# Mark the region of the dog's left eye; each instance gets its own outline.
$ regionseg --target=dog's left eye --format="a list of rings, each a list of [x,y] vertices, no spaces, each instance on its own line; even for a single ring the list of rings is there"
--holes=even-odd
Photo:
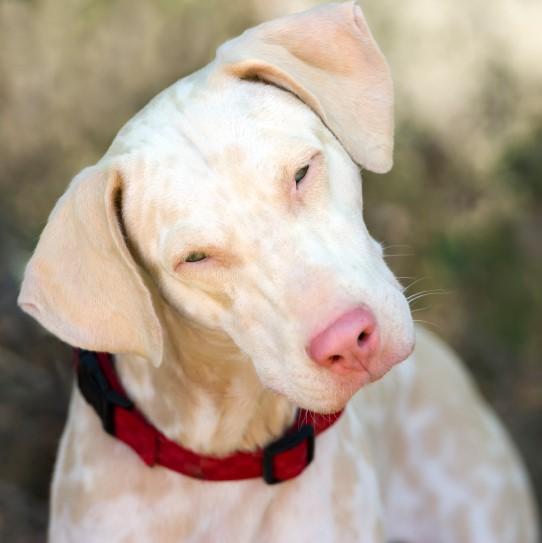
[[[206,253],[199,251],[194,251],[189,253],[187,257],[185,258],[185,262],[191,263],[193,262],[197,262],[205,260],[208,256]]]
[[[309,165],[306,165],[306,166],[297,170],[294,177],[295,179],[296,185],[299,185],[306,175],[309,169]]]

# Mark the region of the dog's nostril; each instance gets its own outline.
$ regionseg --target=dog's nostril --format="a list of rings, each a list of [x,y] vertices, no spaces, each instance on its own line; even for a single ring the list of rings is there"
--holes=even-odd
[[[367,338],[368,334],[364,331],[362,331],[358,336],[357,340],[358,344],[362,344]]]

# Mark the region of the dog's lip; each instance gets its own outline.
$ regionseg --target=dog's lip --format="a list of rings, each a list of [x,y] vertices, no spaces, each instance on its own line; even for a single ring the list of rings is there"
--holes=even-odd
[[[312,394],[300,385],[298,394],[292,393],[298,387],[290,387],[289,391],[282,390],[275,384],[265,383],[266,388],[283,397],[298,407],[323,414],[335,412],[344,409],[354,394],[367,385],[379,380],[395,366],[408,358],[414,350],[415,343],[413,339],[397,350],[388,350],[384,347],[374,354],[368,362],[344,371],[337,371],[330,368],[316,366],[307,354],[306,362],[313,372],[315,370],[326,383],[325,390],[336,392],[328,398],[321,390]],[[335,393],[339,392],[338,398]]]
[[[369,365],[368,372],[371,377],[371,382],[376,382],[385,376],[395,366],[402,363],[410,357],[414,350],[415,344],[412,340],[406,348],[402,347],[400,349],[381,352],[374,362]]]
[[[333,377],[338,377],[339,380],[349,382],[357,379],[364,375],[368,375],[371,382],[373,378],[370,367],[370,364],[367,364],[360,360],[356,360],[356,362],[351,364],[347,367],[333,365],[327,368],[323,368],[323,371],[333,375]]]
[[[389,354],[385,350],[375,354],[366,366],[361,366],[357,369],[353,369],[343,372],[332,371],[330,368],[320,368],[320,372],[329,380],[331,380],[330,389],[341,390],[341,397],[340,401],[330,403],[314,397],[309,400],[310,405],[304,407],[320,413],[329,413],[344,409],[354,394],[355,394],[362,388],[383,378],[395,365],[400,363],[407,359],[412,353],[414,349],[414,342],[411,342],[406,349],[399,353],[397,352]]]

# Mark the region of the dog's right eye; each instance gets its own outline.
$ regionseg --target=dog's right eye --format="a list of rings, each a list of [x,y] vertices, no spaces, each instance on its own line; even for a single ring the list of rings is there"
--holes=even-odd
[[[188,263],[199,262],[204,260],[209,256],[205,253],[200,251],[193,251],[188,254],[184,261]]]
[[[309,165],[304,166],[304,167],[297,170],[294,176],[296,185],[299,185],[306,175],[309,169]]]

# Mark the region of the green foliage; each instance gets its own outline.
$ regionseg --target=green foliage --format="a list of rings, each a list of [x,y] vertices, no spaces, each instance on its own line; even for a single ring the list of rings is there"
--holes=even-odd
[[[542,204],[542,120],[539,120],[537,128],[529,138],[519,144],[514,144],[508,151],[503,158],[502,165],[503,174],[507,183],[513,188],[533,200],[528,203],[532,206]]]
[[[529,261],[520,249],[513,224],[505,221],[487,225],[477,231],[466,232],[456,235],[443,233],[436,237],[432,243],[428,255],[441,270],[442,276],[452,286],[453,290],[461,293],[460,297],[470,314],[470,320],[476,319],[491,338],[493,349],[518,351],[532,333],[534,310],[529,286],[525,276],[531,271]]]

